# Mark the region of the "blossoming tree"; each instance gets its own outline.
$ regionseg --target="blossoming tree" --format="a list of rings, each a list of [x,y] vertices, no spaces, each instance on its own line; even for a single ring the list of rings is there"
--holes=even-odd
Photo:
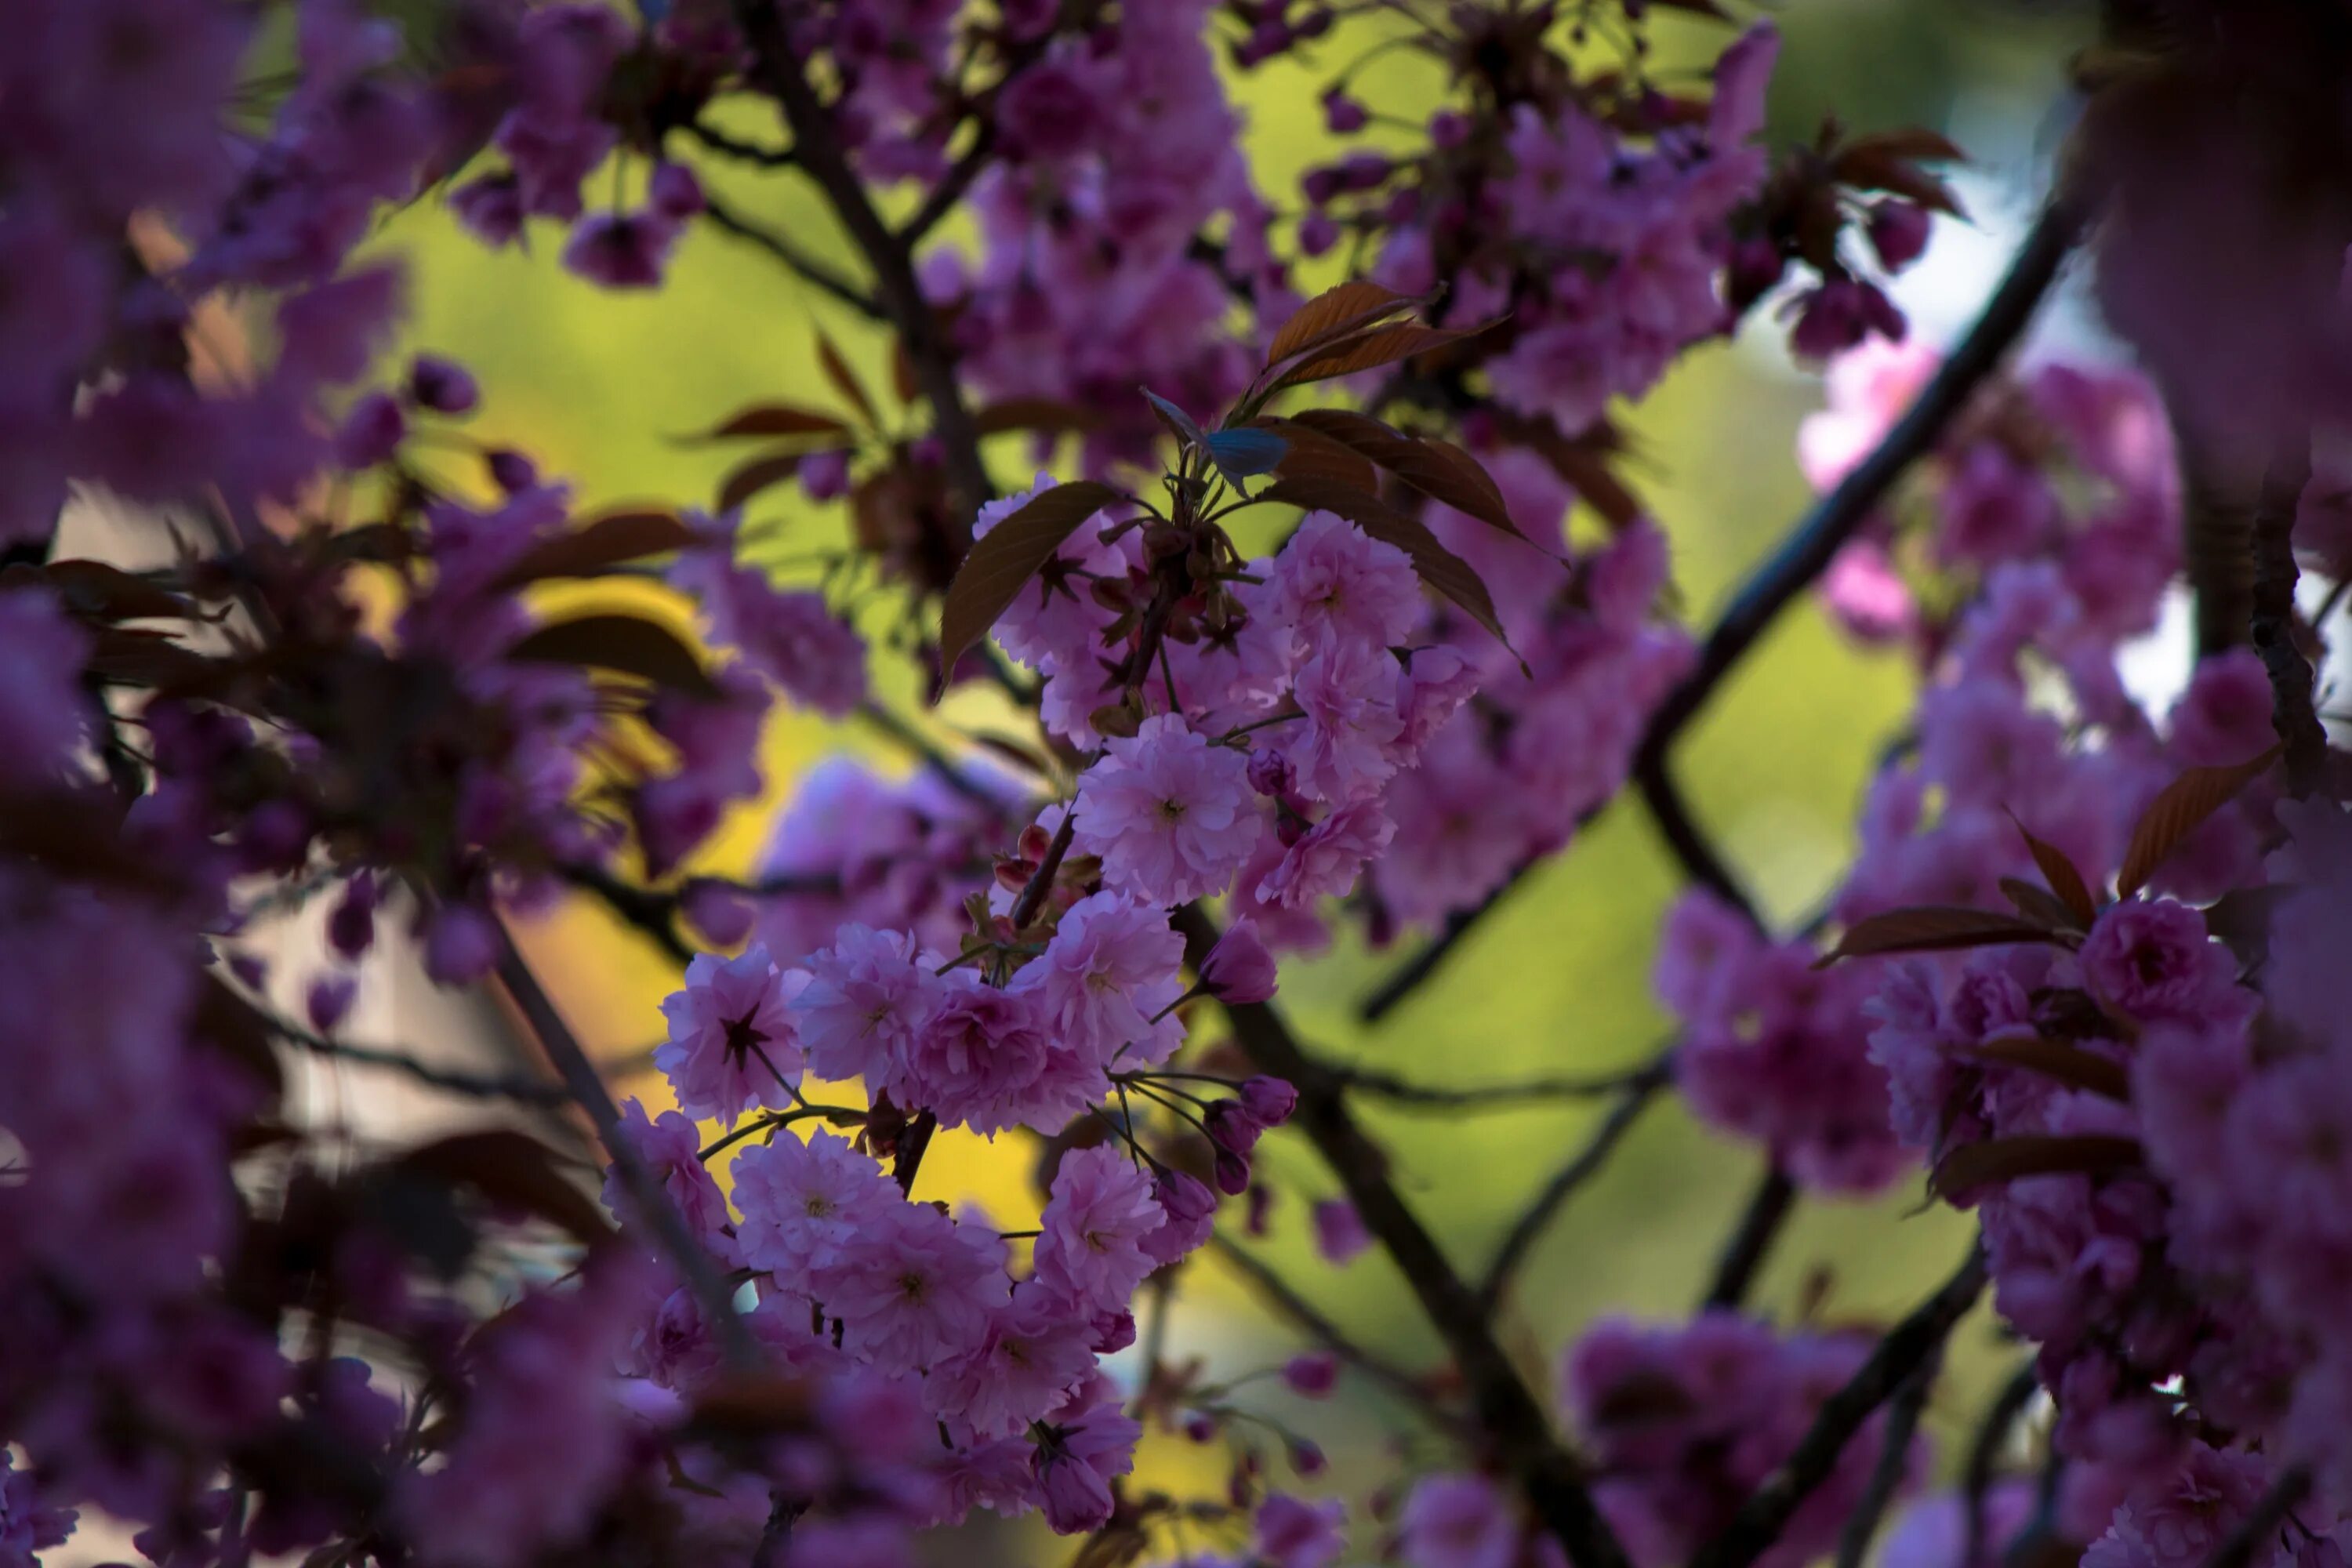
[[[1956,147],[1917,130],[1763,142],[1777,36],[1705,0],[1310,4],[1290,0],[446,0],[385,19],[354,0],[22,0],[0,51],[0,1568],[32,1563],[102,1514],[158,1564],[903,1563],[974,1511],[1039,1516],[1091,1563],[1744,1568],[1882,1556],[1903,1568],[2333,1568],[2352,1493],[2352,1033],[2339,970],[2352,921],[2352,837],[2313,676],[2326,609],[2296,595],[2300,559],[2343,582],[2351,46],[2341,16],[2280,0],[2119,5],[2057,188],[1984,314],[1945,357],[1912,347],[1881,283],[1921,255]],[[1481,1268],[1431,1234],[1354,1106],[1454,1091],[1357,1069],[1304,1044],[1280,1009],[1281,961],[1349,926],[1402,956],[1374,1013],[1422,984],[1518,880],[1623,794],[1640,797],[1692,883],[1659,932],[1655,990],[1680,1026],[1654,1064],[1575,1089],[1612,1107]],[[475,378],[446,358],[384,364],[401,275],[355,249],[387,207],[421,201],[611,289],[659,289],[680,234],[715,225],[888,335],[898,416],[825,343],[824,381],[723,418],[720,504],[583,514],[526,452],[469,441]],[[1445,1351],[1444,1368],[1394,1367],[1264,1276],[1303,1334],[1291,1389],[1376,1379],[1427,1432],[1370,1495],[1337,1495],[1307,1443],[1271,1478],[1226,1384],[1167,1356],[1159,1329],[1192,1255],[1247,1219],[1260,1138],[1287,1125],[1344,1194],[1315,1213],[1327,1254],[1381,1248]],[[1816,590],[1846,634],[1914,661],[1917,711],[1868,790],[1854,861],[1810,925],[1772,931],[1677,794],[1675,742],[1783,609]],[[1709,627],[1672,613],[1669,542],[1624,477],[1613,412],[1759,311],[1831,375],[1801,455],[1822,500]],[[1505,1348],[1496,1312],[1528,1246],[1664,1093],[1769,1161],[1703,1308],[1680,1323],[1564,1322],[1556,1391]],[[1778,1323],[1748,1307],[1750,1276],[1796,1203],[1924,1183],[1979,1239],[1883,1331]],[[677,1108],[616,1105],[509,936],[509,921],[566,892],[601,901],[677,966],[655,1058]],[[1426,122],[1269,191],[1242,154],[1227,81],[1280,58],[1322,74],[1335,137],[1376,124],[1345,63],[1358,37],[1426,58],[1444,89]],[[437,984],[502,991],[533,1034],[543,1073],[493,1080],[345,1037],[352,973],[388,921],[413,931]],[[358,1150],[284,1101],[289,1052],[404,1069],[433,1093],[562,1106],[610,1166],[599,1202],[552,1141],[503,1126]],[[774,703],[891,724],[911,774],[833,763],[805,779],[753,877],[712,876],[696,852],[761,782],[753,746]],[[2029,1354],[1941,1493],[1918,1429],[1948,1336],[1984,1292]],[[2040,300],[2078,248],[2149,374],[2009,361]],[[934,1136],[961,1127],[1043,1152],[1034,1226],[938,1201],[919,1183]],[[932,691],[993,688],[1030,732],[945,749],[870,701],[869,658],[911,659]],[[737,552],[743,509],[845,498],[854,527],[821,581],[776,581]],[[2200,661],[2168,714],[2137,706],[2116,660],[2184,568],[2200,595]],[[857,252],[850,268],[714,195],[719,164],[814,191]],[[1177,1496],[1129,1474],[1147,1425],[1232,1451],[1222,1490]],[[330,951],[279,1008],[256,922],[294,903],[323,907]],[[131,562],[74,554],[58,522],[68,494],[131,502],[155,547]],[[1703,80],[1654,70],[1649,36],[1663,12],[1715,40]],[[831,591],[848,571],[882,584],[893,626],[873,651]],[[652,576],[697,618],[694,637],[601,584]],[[232,369],[206,339],[229,304],[266,346]]]

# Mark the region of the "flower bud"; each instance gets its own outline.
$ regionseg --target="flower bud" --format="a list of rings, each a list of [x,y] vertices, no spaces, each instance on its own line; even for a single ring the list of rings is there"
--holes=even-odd
[[[1288,1121],[1296,1110],[1297,1096],[1295,1088],[1286,1080],[1261,1075],[1245,1081],[1240,1089],[1240,1100],[1252,1120],[1266,1128],[1280,1127]]]
[[[1318,1399],[1328,1396],[1336,1387],[1339,1370],[1337,1357],[1328,1352],[1318,1351],[1297,1355],[1285,1364],[1281,1373],[1283,1381],[1291,1390],[1306,1397]]]
[[[1278,984],[1276,962],[1247,918],[1238,921],[1223,935],[1201,964],[1201,984],[1221,1002],[1234,1004],[1263,1003],[1275,994]],[[1290,1114],[1286,1105],[1280,1116],[1260,1118],[1276,1126]],[[1248,1100],[1248,1086],[1244,1086],[1244,1101]]]

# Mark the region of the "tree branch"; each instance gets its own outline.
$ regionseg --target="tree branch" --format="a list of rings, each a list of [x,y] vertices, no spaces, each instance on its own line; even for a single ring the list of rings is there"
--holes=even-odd
[[[1764,1259],[1793,1206],[1796,1190],[1790,1177],[1776,1164],[1767,1169],[1721,1253],[1702,1308],[1737,1308],[1743,1302]]]
[[[1635,758],[1633,777],[1664,777],[1663,763],[1674,742],[1773,621],[1830,563],[1913,462],[1928,453],[2022,333],[2053,283],[2082,227],[2082,216],[2072,205],[2053,200],[2039,218],[1984,311],[1917,399],[1874,451],[1821,501],[1738,591],[1706,641],[1694,669],[1654,713]],[[1517,868],[1484,902],[1454,918],[1392,979],[1370,994],[1360,1008],[1367,1021],[1378,1020],[1433,976],[1475,926],[1533,867]]]
[[[1517,1270],[1566,1201],[1597,1174],[1656,1095],[1672,1082],[1671,1062],[1664,1056],[1628,1084],[1626,1091],[1578,1152],[1565,1163],[1526,1207],[1500,1244],[1478,1289],[1483,1309],[1491,1316],[1503,1300]]]
[[[2000,1447],[2041,1385],[2036,1358],[2029,1356],[1990,1404],[1974,1434],[1960,1480],[1964,1517],[1964,1551],[1958,1562],[1966,1568],[1974,1568],[1982,1559],[1985,1544],[1986,1506]]]
[[[1339,1081],[1307,1059],[1278,1014],[1264,1005],[1223,1005],[1237,1041],[1261,1070],[1289,1081],[1298,1093],[1296,1121],[1335,1172],[1370,1234],[1383,1245],[1450,1351],[1472,1397],[1478,1425],[1492,1441],[1495,1457],[1511,1476],[1538,1521],[1559,1541],[1579,1568],[1631,1568],[1625,1550],[1594,1503],[1580,1463],[1552,1435],[1545,1412],[1490,1331],[1484,1301],[1454,1270],[1434,1239],[1388,1180],[1385,1156],[1353,1121]],[[1196,969],[1220,936],[1213,922],[1196,904],[1177,910],[1173,920]]]
[[[1302,1330],[1308,1337],[1428,1415],[1433,1422],[1458,1434],[1462,1431],[1459,1417],[1441,1406],[1423,1380],[1354,1342],[1268,1265],[1219,1231],[1211,1232],[1209,1247],[1273,1307]]]
[[[738,214],[705,188],[705,215],[715,226],[763,250],[801,279],[872,320],[882,321],[888,319],[878,303],[841,273],[782,237]]]
[[[1834,1568],[1862,1568],[1886,1508],[1909,1470],[1909,1452],[1942,1360],[1939,1352],[1930,1354],[1898,1389],[1890,1405],[1880,1454],[1862,1498],[1841,1531]],[[1971,1568],[1965,1559],[1961,1568]]]
[[[1690,879],[1704,887],[1744,915],[1750,924],[1761,930],[1765,925],[1755,905],[1706,835],[1698,826],[1671,773],[1667,759],[1661,753],[1636,765],[1635,783],[1666,846]]]
[[[1588,1077],[1540,1078],[1515,1082],[1454,1087],[1421,1084],[1383,1070],[1352,1066],[1331,1066],[1327,1068],[1349,1091],[1396,1102],[1402,1108],[1424,1110],[1433,1114],[1507,1109],[1545,1100],[1589,1100],[1619,1093],[1650,1092],[1670,1076],[1661,1061],[1653,1061],[1630,1070]]]
[[[764,1358],[733,1305],[733,1293],[632,1141],[622,1131],[619,1110],[597,1071],[507,933],[501,932],[505,947],[497,967],[498,977],[572,1095],[588,1115],[644,1219],[654,1226],[663,1247],[708,1317],[730,1363],[737,1370],[757,1370]]]
[[[2273,696],[2273,723],[2284,747],[2288,788],[2299,798],[2321,786],[2326,768],[2327,737],[2314,707],[2312,667],[2297,647],[2295,590],[2299,574],[2291,539],[2299,501],[2310,476],[2310,445],[2306,435],[2281,441],[2266,470],[2252,525],[2252,585],[2250,637],[2267,671]]]
[[[2277,1531],[2310,1490],[2312,1477],[2308,1470],[2297,1465],[2285,1470],[2206,1562],[2202,1568],[2249,1568],[2266,1538]]]
[[[875,273],[877,301],[896,327],[921,392],[931,405],[936,434],[943,446],[952,514],[965,529],[993,491],[981,455],[979,434],[956,379],[953,353],[940,321],[922,295],[907,245],[890,230],[872,204],[839,141],[829,111],[806,77],[786,37],[782,10],[769,0],[733,0],[734,17],[752,53],[755,84],[777,100],[793,133],[797,160],[821,188]]]
[[[1801,1503],[1831,1475],[1848,1443],[1866,1421],[1938,1350],[1983,1290],[1988,1273],[1980,1247],[1972,1246],[1968,1259],[1942,1288],[1886,1334],[1847,1384],[1829,1397],[1791,1455],[1743,1505],[1727,1526],[1694,1556],[1689,1568],[1747,1568],[1778,1539]]]
[[[261,1014],[271,1033],[310,1056],[396,1072],[427,1088],[467,1098],[511,1100],[527,1105],[548,1106],[567,1103],[572,1097],[563,1086],[539,1079],[479,1075],[434,1067],[395,1049],[333,1040],[304,1029],[291,1020],[267,1013]]]

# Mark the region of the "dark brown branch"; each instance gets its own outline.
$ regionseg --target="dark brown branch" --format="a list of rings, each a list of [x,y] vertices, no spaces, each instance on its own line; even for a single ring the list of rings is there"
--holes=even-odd
[[[2264,476],[2252,527],[2252,573],[2251,641],[2265,665],[2273,694],[2273,723],[2283,745],[2289,790],[2300,798],[2321,785],[2326,768],[2327,738],[2314,706],[2312,668],[2297,646],[2295,593],[2298,573],[2291,539],[2300,499],[2310,477],[2308,437],[2283,441]]]
[[[1874,451],[1826,496],[1738,591],[1706,641],[1693,672],[1671,692],[1653,716],[1635,758],[1634,777],[1661,775],[1660,765],[1675,740],[1783,609],[1822,574],[1913,462],[1928,453],[2023,332],[2053,283],[2083,226],[2073,207],[2053,202],[2037,222],[1984,311],[1917,399]],[[1522,866],[1482,904],[1453,919],[1394,978],[1373,994],[1361,1007],[1367,1021],[1384,1016],[1441,969],[1444,961],[1531,868]]]
[[[705,190],[705,215],[716,227],[764,251],[801,279],[872,320],[887,320],[878,302],[857,288],[851,279],[782,236],[749,220]]]
[[[1698,826],[1672,776],[1667,759],[1662,753],[1643,760],[1636,768],[1635,782],[1664,843],[1687,877],[1742,913],[1750,924],[1763,930],[1762,921],[1753,902],[1708,837]]]
[[[1450,915],[1437,932],[1359,1004],[1359,1016],[1366,1023],[1379,1023],[1435,974],[1462,940],[1533,872],[1537,862],[1525,862],[1512,868],[1504,880],[1475,905]]]
[[[525,1104],[543,1106],[566,1104],[572,1098],[564,1086],[540,1079],[480,1075],[435,1067],[396,1049],[329,1039],[301,1027],[287,1018],[264,1015],[270,1032],[307,1054],[322,1058],[395,1072],[428,1088],[465,1098],[509,1100]]]
[[[1391,1101],[1404,1109],[1425,1110],[1433,1114],[1503,1110],[1546,1100],[1594,1099],[1620,1093],[1648,1092],[1665,1070],[1655,1061],[1629,1070],[1588,1077],[1540,1078],[1512,1082],[1454,1087],[1422,1084],[1380,1069],[1337,1065],[1327,1068],[1351,1092]]]
[[[1655,1096],[1672,1081],[1671,1063],[1663,1058],[1627,1086],[1626,1092],[1596,1128],[1582,1147],[1548,1181],[1519,1215],[1497,1248],[1478,1290],[1483,1304],[1489,1315],[1500,1305],[1517,1269],[1565,1203],[1601,1171]]]
[[[631,1140],[622,1131],[619,1110],[594,1067],[509,936],[497,970],[498,977],[572,1095],[587,1114],[643,1218],[656,1229],[662,1247],[709,1318],[729,1362],[739,1370],[757,1369],[762,1354],[733,1306],[733,1292]]]
[[[1829,1397],[1792,1454],[1739,1509],[1729,1524],[1695,1555],[1689,1568],[1746,1568],[1780,1538],[1797,1509],[1831,1475],[1848,1443],[1867,1421],[1941,1346],[1983,1290],[1988,1274],[1981,1249],[1973,1246],[1966,1262],[1937,1291],[1885,1335],[1847,1384]]]
[[[966,526],[993,492],[981,454],[979,434],[956,378],[954,353],[940,322],[922,295],[908,247],[891,231],[873,205],[840,142],[829,110],[822,101],[786,38],[782,10],[769,0],[734,0],[733,16],[752,52],[754,83],[779,103],[793,132],[797,160],[822,190],[874,272],[877,301],[896,327],[919,386],[931,406],[935,431],[944,449],[951,513]]]
[[[1765,1172],[1719,1257],[1703,1306],[1706,1308],[1737,1308],[1743,1303],[1770,1247],[1792,1209],[1796,1190],[1788,1175],[1775,1164]]]
[[[677,963],[689,963],[696,954],[694,949],[678,931],[677,923],[677,901],[674,895],[635,886],[593,863],[578,862],[558,867],[558,874],[566,883],[595,897],[615,918],[645,936]]]
[[[746,141],[721,131],[707,121],[699,119],[684,123],[683,129],[697,141],[713,152],[736,161],[768,169],[791,167],[795,162],[794,153],[788,147],[769,147]]]
[[[1972,1568],[1983,1559],[1987,1500],[2001,1446],[2041,1385],[2036,1360],[2029,1356],[1990,1404],[1973,1436],[1959,1484],[1964,1511],[1964,1550],[1959,1561],[1967,1568]]]
[[[1459,1275],[1388,1178],[1386,1157],[1353,1120],[1340,1082],[1308,1060],[1279,1015],[1263,1004],[1223,1006],[1236,1039],[1259,1069],[1292,1083],[1298,1095],[1295,1121],[1333,1170],[1369,1231],[1387,1251],[1450,1352],[1470,1395],[1478,1426],[1539,1523],[1558,1539],[1578,1568],[1631,1568],[1624,1548],[1593,1500],[1580,1463],[1553,1435],[1545,1412],[1490,1330],[1485,1303]],[[1215,924],[1197,905],[1187,905],[1173,917],[1196,970],[1219,939]]]
[[[1209,1247],[1276,1310],[1332,1353],[1413,1405],[1438,1425],[1459,1431],[1459,1418],[1438,1404],[1424,1381],[1353,1341],[1267,1264],[1219,1231],[1211,1233]]]
[[[1889,1406],[1880,1455],[1860,1500],[1842,1529],[1835,1562],[1836,1568],[1862,1568],[1886,1509],[1909,1470],[1910,1450],[1940,1365],[1940,1354],[1931,1354],[1899,1388]]]

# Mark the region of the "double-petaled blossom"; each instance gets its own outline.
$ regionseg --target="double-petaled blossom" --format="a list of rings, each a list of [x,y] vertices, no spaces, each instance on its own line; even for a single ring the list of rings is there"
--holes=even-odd
[[[1074,844],[1102,859],[1105,886],[1144,902],[1175,905],[1223,892],[1255,846],[1260,831],[1260,816],[1244,754],[1192,731],[1179,716],[1165,715],[1145,720],[1136,736],[1108,742],[1105,756],[1080,778],[1075,806]]]
[[[807,977],[780,970],[763,947],[755,945],[735,959],[698,954],[688,966],[685,986],[662,1003],[668,1037],[655,1052],[655,1064],[670,1079],[683,1110],[692,1116],[730,1120],[753,1106],[781,1107],[790,1103],[805,1059],[791,1005]]]

